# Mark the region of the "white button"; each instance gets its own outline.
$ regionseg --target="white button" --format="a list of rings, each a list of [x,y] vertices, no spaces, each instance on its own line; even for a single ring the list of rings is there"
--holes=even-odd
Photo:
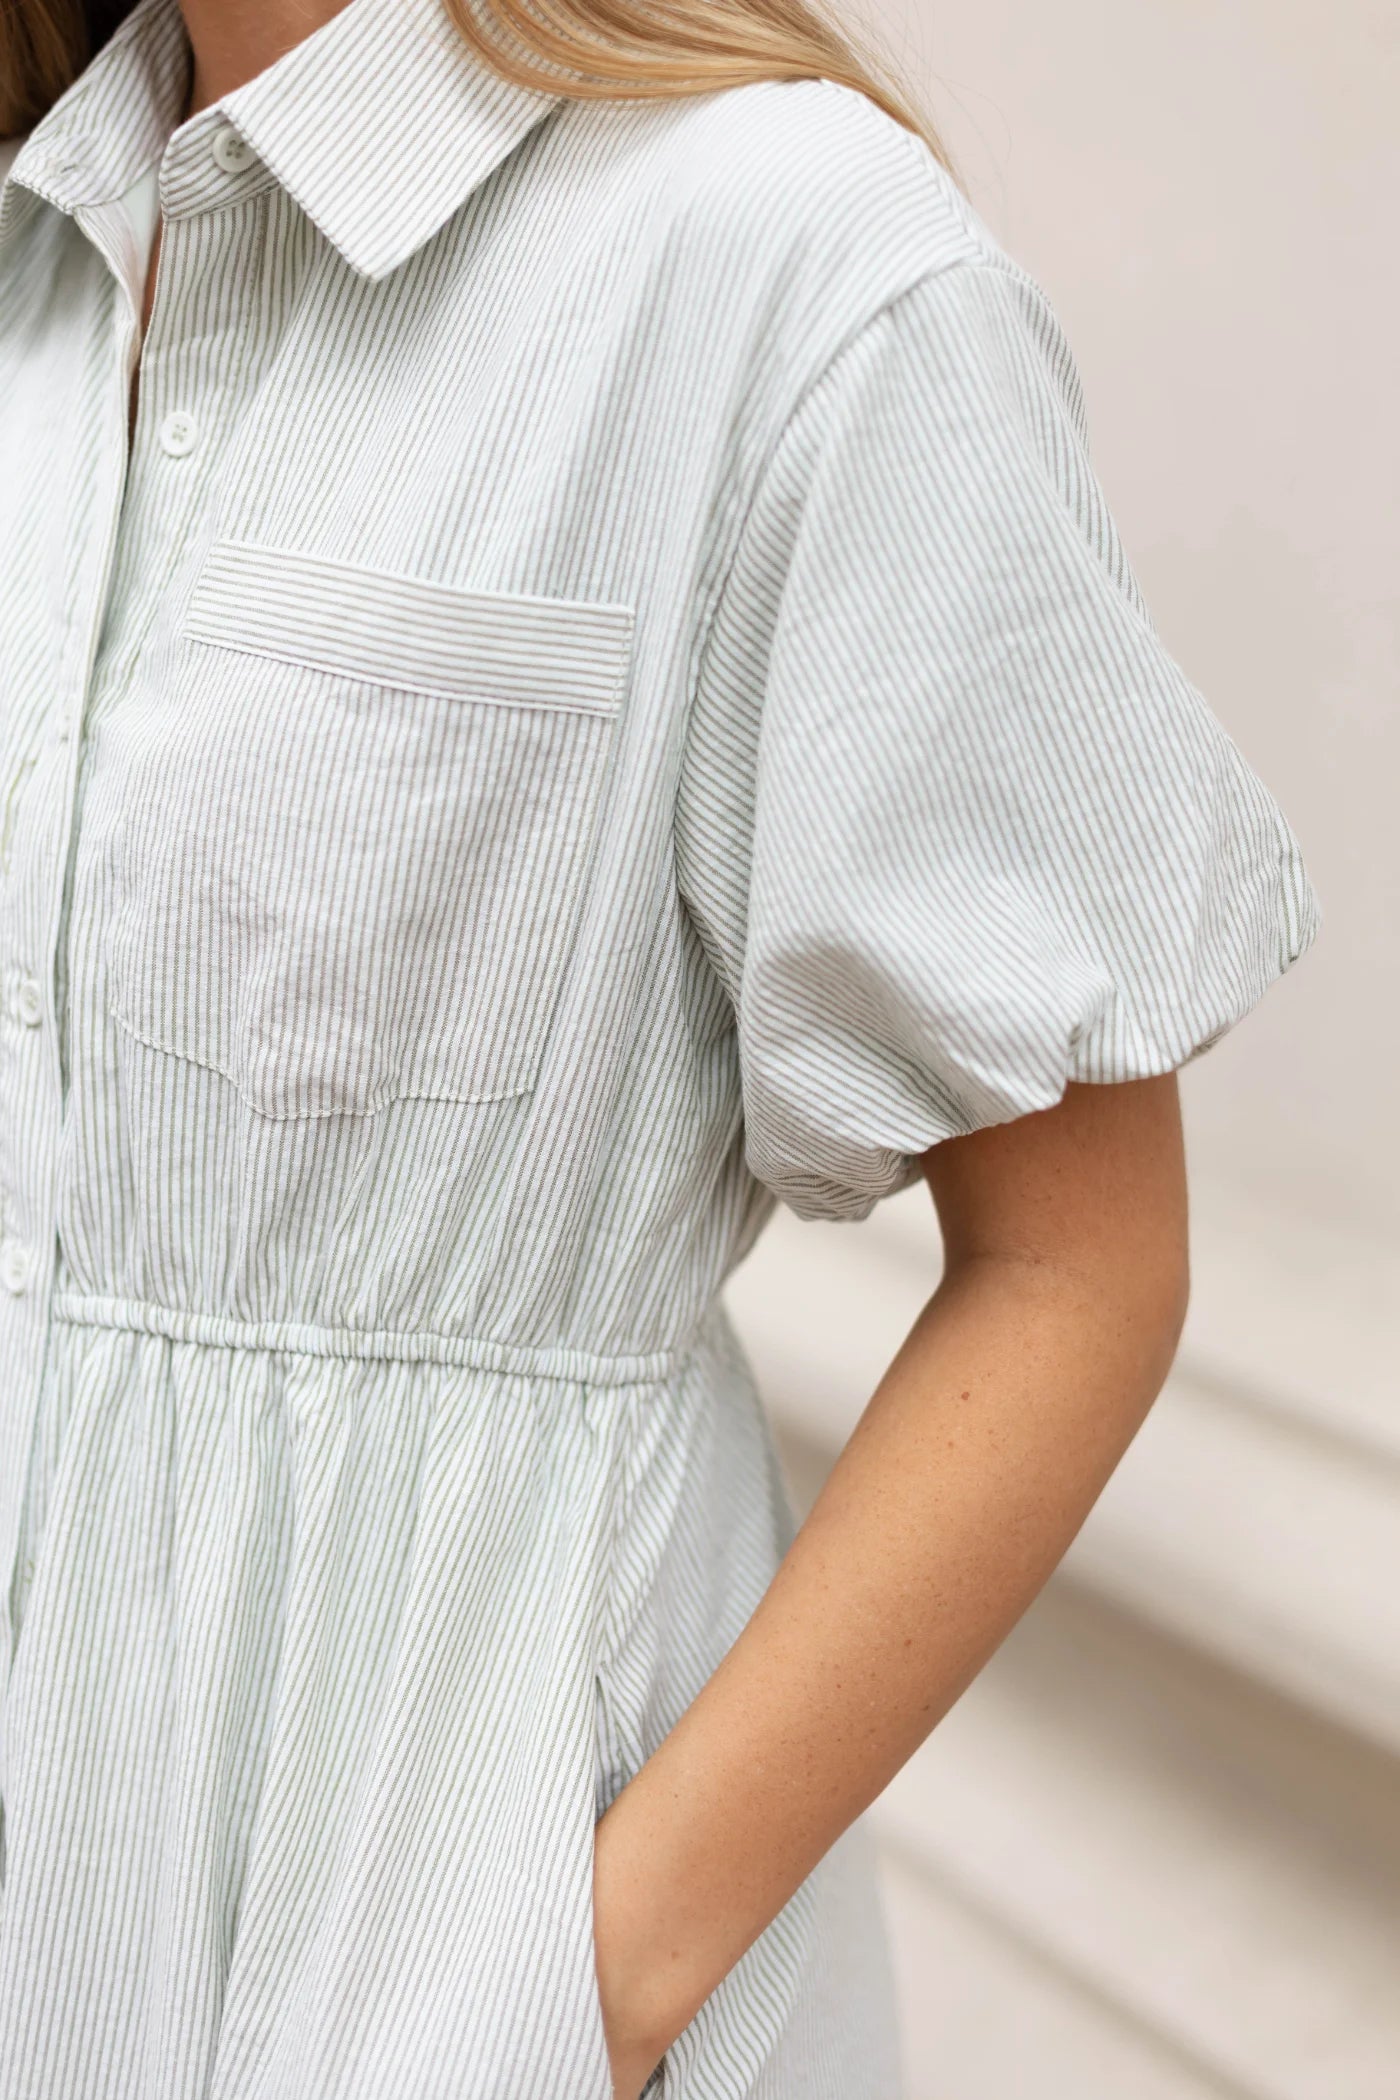
[[[25,1025],[31,1027],[39,1026],[43,1019],[43,998],[38,982],[29,977],[22,977],[18,984],[15,993],[15,1010],[17,1018]]]
[[[0,1243],[0,1284],[13,1294],[20,1294],[26,1290],[31,1279],[31,1261],[28,1251],[17,1241],[9,1239]]]
[[[214,133],[211,142],[212,155],[219,168],[228,174],[235,175],[244,171],[253,163],[255,156],[252,148],[233,127],[225,126]]]
[[[187,411],[173,410],[165,416],[159,427],[159,441],[163,450],[172,457],[184,457],[193,451],[198,437],[198,426],[194,417]]]

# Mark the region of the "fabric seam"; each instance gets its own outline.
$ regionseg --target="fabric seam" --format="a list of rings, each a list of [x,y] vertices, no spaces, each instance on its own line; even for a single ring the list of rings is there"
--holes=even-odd
[[[993,269],[1010,275],[1009,265],[993,254],[959,256],[931,266],[893,292],[859,322],[816,372],[807,380],[788,409],[757,470],[732,535],[732,551],[698,631],[693,656],[694,667],[689,696],[692,705],[703,683],[717,621],[733,580],[739,552],[779,456],[795,426],[819,390],[834,377],[875,328],[907,300],[932,283],[958,271]]]
[[[322,1121],[338,1117],[356,1118],[378,1114],[404,1100],[424,1100],[469,1107],[522,1098],[532,1092],[532,1077],[493,1093],[457,1094],[404,1090],[384,1095],[361,1107],[297,1110],[281,1114],[260,1107],[229,1070],[219,1064],[145,1035],[112,1005],[107,1009],[114,1025],[139,1046],[206,1071],[226,1081],[252,1113],[271,1123]]]
[[[464,706],[483,706],[551,713],[570,713],[607,720],[615,718],[620,704],[620,678],[614,681],[612,694],[597,705],[570,699],[518,699],[482,692],[462,692],[371,672],[357,666],[327,665],[323,660],[247,641],[200,633],[188,624],[182,630],[182,638],[195,645],[276,662],[328,676],[339,677],[383,691],[410,693],[418,697],[433,698]]]
[[[691,1355],[704,1325],[704,1310],[691,1332],[658,1351],[610,1355],[583,1350],[516,1343],[426,1329],[360,1328],[294,1321],[252,1320],[161,1305],[151,1301],[66,1290],[54,1294],[53,1319],[70,1327],[99,1328],[144,1334],[175,1342],[321,1360],[375,1360],[484,1370],[502,1375],[520,1375],[577,1386],[646,1387],[667,1382]]]

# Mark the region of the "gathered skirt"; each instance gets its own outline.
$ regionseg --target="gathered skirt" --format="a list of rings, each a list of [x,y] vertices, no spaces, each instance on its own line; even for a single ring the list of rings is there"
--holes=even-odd
[[[0,2100],[611,2100],[592,1939],[592,1823],[674,1724],[745,1624],[791,1536],[793,1519],[747,1362],[717,1308],[679,1371],[662,1381],[603,1384],[465,1365],[352,1360],[173,1338],[98,1317],[57,1321],[31,1460],[10,1609],[13,1655],[5,1697],[4,1876],[0,1928]],[[670,2100],[898,2100],[899,2073],[890,1961],[865,1821],[838,1842],[669,2049],[656,2086]]]

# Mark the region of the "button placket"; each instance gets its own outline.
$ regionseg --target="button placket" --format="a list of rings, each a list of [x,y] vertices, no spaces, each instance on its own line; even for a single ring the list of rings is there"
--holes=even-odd
[[[162,604],[164,591],[183,559],[217,442],[220,412],[205,360],[184,338],[182,323],[193,289],[188,218],[199,215],[189,165],[161,170],[165,212],[157,290],[142,352],[141,405],[126,467],[120,553],[115,564],[112,605],[105,628],[103,655],[90,676],[82,725],[74,725],[74,736],[84,741],[106,709],[117,706],[139,663],[142,643]],[[241,213],[212,214],[215,240],[247,239],[249,230]],[[197,161],[208,173],[211,157],[206,139],[199,143]],[[145,581],[133,605],[129,584],[138,573]]]
[[[0,1242],[0,1286],[17,1297],[28,1289],[33,1273],[33,1262],[29,1250],[17,1239],[10,1237]]]
[[[28,1586],[33,1563],[16,1561],[27,1474],[21,1455],[31,1448],[40,1406],[50,1327],[67,1081],[54,999],[65,983],[61,949],[67,933],[67,877],[76,821],[81,721],[106,611],[123,497],[126,415],[136,330],[117,232],[122,217],[104,197],[101,165],[84,157],[80,142],[66,142],[61,177],[74,226],[108,267],[109,277],[94,270],[88,283],[90,325],[82,347],[84,390],[98,419],[83,431],[85,475],[67,492],[64,614],[45,673],[47,709],[44,744],[31,755],[33,797],[24,823],[8,833],[7,891],[13,899],[11,947],[0,983],[0,1067],[6,1127],[0,1171],[0,1373],[6,1408],[5,1448],[10,1457],[0,1479],[0,1584]]]

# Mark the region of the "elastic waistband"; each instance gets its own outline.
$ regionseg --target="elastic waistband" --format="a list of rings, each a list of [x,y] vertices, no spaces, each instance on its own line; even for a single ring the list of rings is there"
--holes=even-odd
[[[335,1360],[378,1359],[390,1362],[438,1364],[596,1385],[654,1384],[673,1375],[693,1352],[712,1307],[690,1337],[662,1351],[609,1355],[562,1347],[539,1347],[425,1331],[366,1330],[282,1321],[248,1321],[119,1298],[60,1291],[53,1300],[53,1316],[68,1325],[127,1330],[205,1346],[290,1354]]]

